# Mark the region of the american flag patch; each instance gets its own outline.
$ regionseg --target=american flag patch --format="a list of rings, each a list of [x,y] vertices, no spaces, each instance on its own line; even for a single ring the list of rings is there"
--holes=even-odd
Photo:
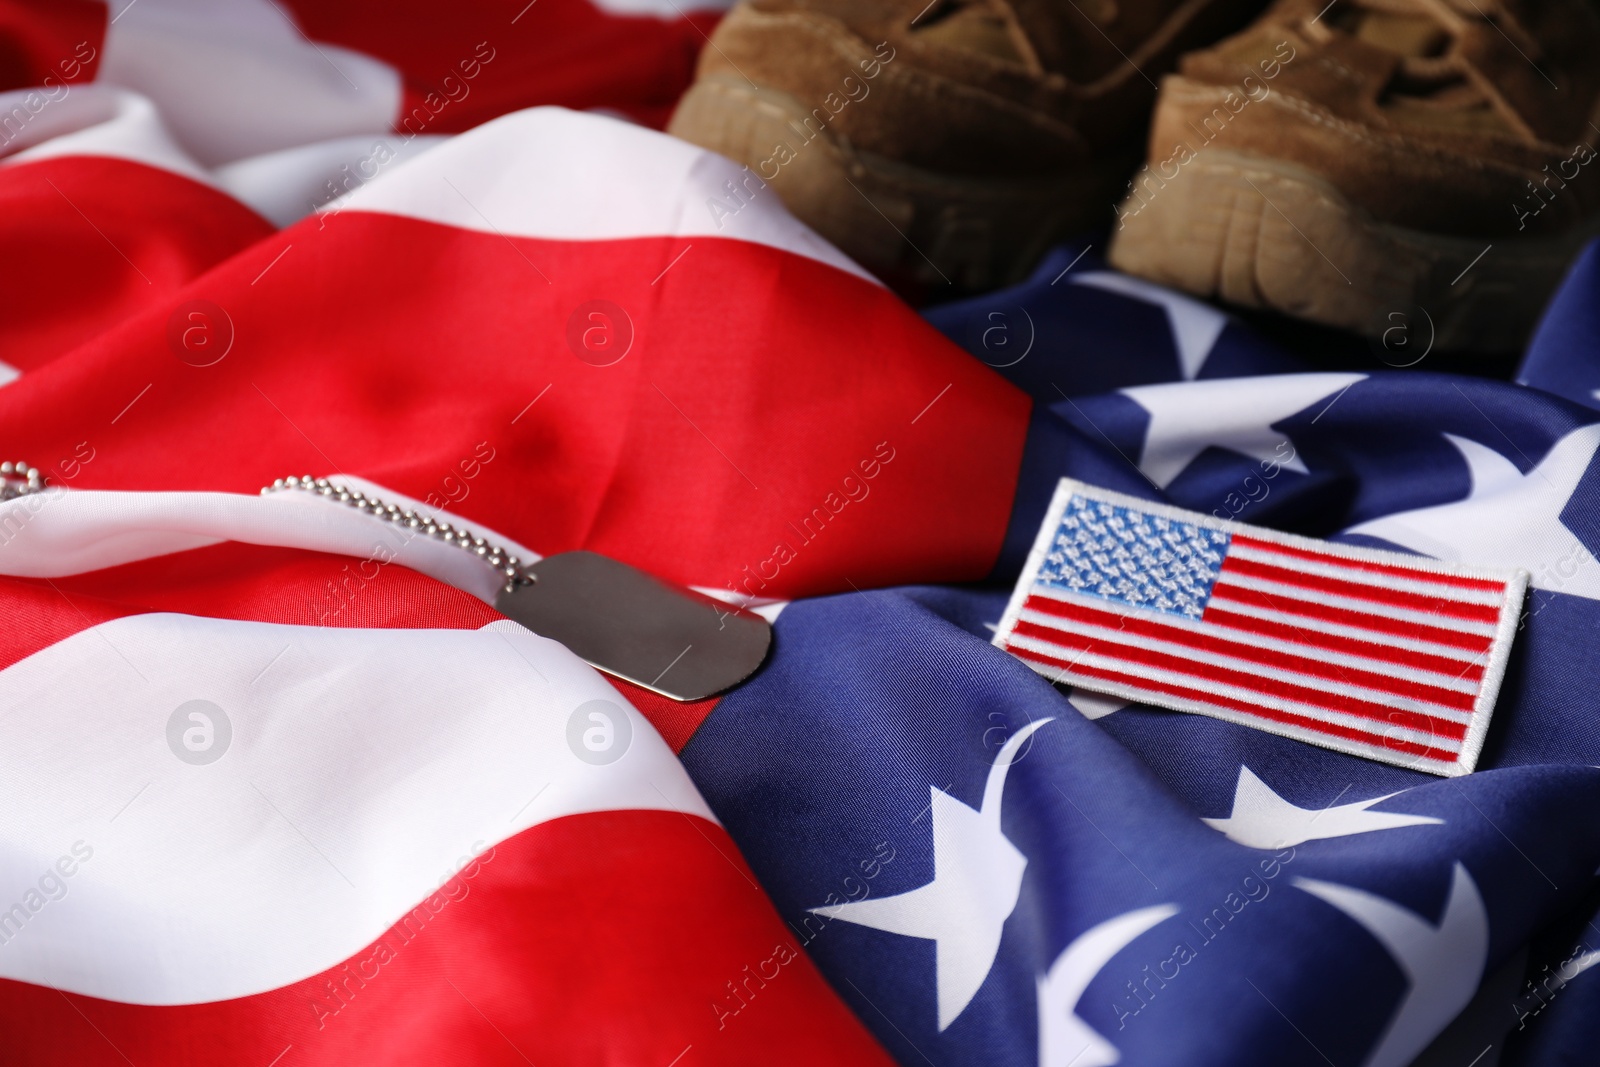
[[[1226,521],[1062,479],[994,641],[1054,681],[1147,704],[1212,716],[1351,754],[1446,776],[1469,774],[1480,754],[1529,579],[1526,572],[1479,568],[1322,541]]]

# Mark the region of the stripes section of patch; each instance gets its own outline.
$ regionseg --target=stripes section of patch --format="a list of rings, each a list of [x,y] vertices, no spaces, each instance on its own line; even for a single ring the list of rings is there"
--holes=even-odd
[[[1528,582],[1527,572],[1488,569],[1321,541],[1234,523],[1062,479],[993,642],[1051,680],[1168,709],[1203,714],[1366,758],[1450,777],[1471,772],[1482,748]]]

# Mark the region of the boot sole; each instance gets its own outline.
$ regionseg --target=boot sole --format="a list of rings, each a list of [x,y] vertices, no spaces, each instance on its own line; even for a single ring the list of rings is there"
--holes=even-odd
[[[1504,352],[1522,349],[1550,295],[1595,227],[1549,238],[1461,239],[1381,223],[1314,173],[1292,164],[1213,148],[1143,199],[1130,195],[1118,210],[1121,227],[1114,233],[1108,259],[1116,268],[1183,290],[1248,307],[1269,309],[1385,340],[1431,325],[1431,347],[1447,351]]]
[[[902,164],[855,148],[827,127],[818,129],[813,113],[792,95],[721,74],[702,78],[683,96],[667,132],[745,164],[772,188],[793,214],[852,258],[888,282],[924,287],[952,283],[965,289],[985,289],[1022,280],[1053,243],[1102,225],[1136,160],[1131,157],[1088,165],[1069,175],[1025,182],[956,177]],[[785,163],[776,163],[775,148],[785,144],[794,156]],[[871,106],[869,99],[848,106]]]

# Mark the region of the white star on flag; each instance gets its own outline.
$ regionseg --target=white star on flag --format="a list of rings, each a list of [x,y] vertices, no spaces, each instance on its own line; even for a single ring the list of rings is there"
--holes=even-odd
[[[814,913],[889,932],[936,941],[936,976],[939,1030],[945,1030],[971,1001],[987,977],[997,954],[1004,924],[1017,903],[1027,859],[1001,831],[1001,803],[1007,771],[1028,738],[1051,718],[1031,722],[1006,742],[989,770],[980,810],[973,809],[936,787],[930,789],[935,873],[933,882],[900,895],[809,909]]]
[[[1040,1048],[1038,1067],[1110,1067],[1120,1061],[1120,1052],[1076,1014],[1077,1003],[1089,985],[1111,958],[1143,933],[1180,911],[1175,905],[1165,904],[1133,910],[1101,923],[1080,935],[1063,951],[1037,985]]]
[[[1210,305],[1190,297],[1132,276],[1110,271],[1085,271],[1066,276],[1069,282],[1101,289],[1161,307],[1165,312],[1177,354],[1181,379],[1192,381],[1197,377],[1229,320],[1227,316]]]
[[[1368,811],[1371,807],[1398,794],[1392,793],[1356,802],[1316,809],[1301,808],[1282,798],[1246,766],[1241,766],[1231,812],[1228,818],[1202,818],[1203,822],[1226,835],[1232,841],[1251,848],[1276,849],[1300,844],[1309,840],[1327,839],[1407,826],[1441,824],[1444,820],[1426,816]]]
[[[1556,442],[1538,464],[1525,475],[1499,453],[1463,438],[1444,434],[1466,460],[1472,484],[1468,495],[1460,501],[1387,515],[1352,527],[1347,532],[1373,536],[1436,558],[1527,569],[1535,589],[1600,599],[1600,567],[1588,548],[1559,518],[1600,447],[1600,423],[1577,428]]]
[[[1130,701],[1082,689],[1072,689],[1068,698],[1073,707],[1091,721],[1099,719],[1130,706]]]
[[[1131,387],[1120,391],[1147,411],[1150,419],[1137,467],[1159,488],[1165,488],[1208,447],[1222,448],[1301,473],[1308,473],[1287,435],[1274,429],[1273,425],[1349,388],[1367,375],[1344,373],[1312,373],[1235,378]]]
[[[1295,886],[1327,902],[1360,924],[1387,949],[1407,979],[1409,988],[1363,1067],[1404,1067],[1472,1000],[1483,973],[1488,951],[1488,922],[1484,902],[1470,874],[1457,862],[1443,916],[1437,926],[1398,904],[1360,889],[1308,878],[1294,878]]]

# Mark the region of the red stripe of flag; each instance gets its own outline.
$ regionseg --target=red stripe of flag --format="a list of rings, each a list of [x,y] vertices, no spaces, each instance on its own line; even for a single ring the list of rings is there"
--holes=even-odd
[[[1241,534],[1233,534],[1230,544],[1278,555],[1399,577],[1436,583],[1461,588],[1504,593],[1506,586],[1502,581],[1439,573],[1429,570],[1373,561],[1349,559],[1332,553],[1290,546]]]
[[[1314,648],[1387,660],[1398,664],[1463,678],[1476,682],[1482,680],[1483,665],[1475,661],[1469,662],[1379,643],[1375,640],[1366,640],[1295,627],[1291,625],[1234,613],[1223,608],[1206,610],[1204,622],[1220,627],[1288,640]]]
[[[1211,603],[1201,619],[1208,622],[1217,596],[1225,592],[1228,599],[1253,606],[1365,630],[1380,632],[1478,652],[1486,651],[1491,645],[1493,637],[1374,615],[1353,610],[1333,607],[1280,594],[1272,594],[1231,586],[1225,589],[1213,587]]]
[[[1380,603],[1431,614],[1452,616],[1479,622],[1495,622],[1499,612],[1498,606],[1466,603],[1323,576],[1237,557],[1230,554],[1223,562],[1218,584],[1223,584],[1228,574],[1239,574],[1303,588],[1318,593],[1331,594]]]
[[[1019,620],[1013,633],[1046,641],[1067,649],[1109,656],[1128,662],[1217,682],[1324,709],[1401,726],[1438,736],[1444,736],[1459,740],[1466,735],[1466,724],[1343,695],[1254,675],[1198,660],[1192,660],[1099,638],[1092,638]],[[1154,682],[1140,681],[1153,687]]]
[[[1072,664],[1052,656],[1013,646],[1008,650],[1023,659],[1069,669],[1076,674],[1237,712],[1253,717],[1299,727],[1316,733],[1364,743],[1394,752],[1409,754],[1449,763],[1457,762],[1458,753],[1392,737],[1386,737],[1296,714],[1263,707],[1222,695],[1172,684],[1139,678],[1111,670]]]
[[[1119,616],[1113,613],[1043,597],[1031,597],[1024,607],[1067,619],[1182,645],[1203,652],[1229,656],[1312,676],[1386,692],[1470,712],[1474,706],[1476,694],[1446,689],[1425,683],[1340,665],[1309,657],[1267,649],[1190,628],[1175,626],[1151,618]],[[1039,626],[1019,621],[1019,632],[1024,625]]]

